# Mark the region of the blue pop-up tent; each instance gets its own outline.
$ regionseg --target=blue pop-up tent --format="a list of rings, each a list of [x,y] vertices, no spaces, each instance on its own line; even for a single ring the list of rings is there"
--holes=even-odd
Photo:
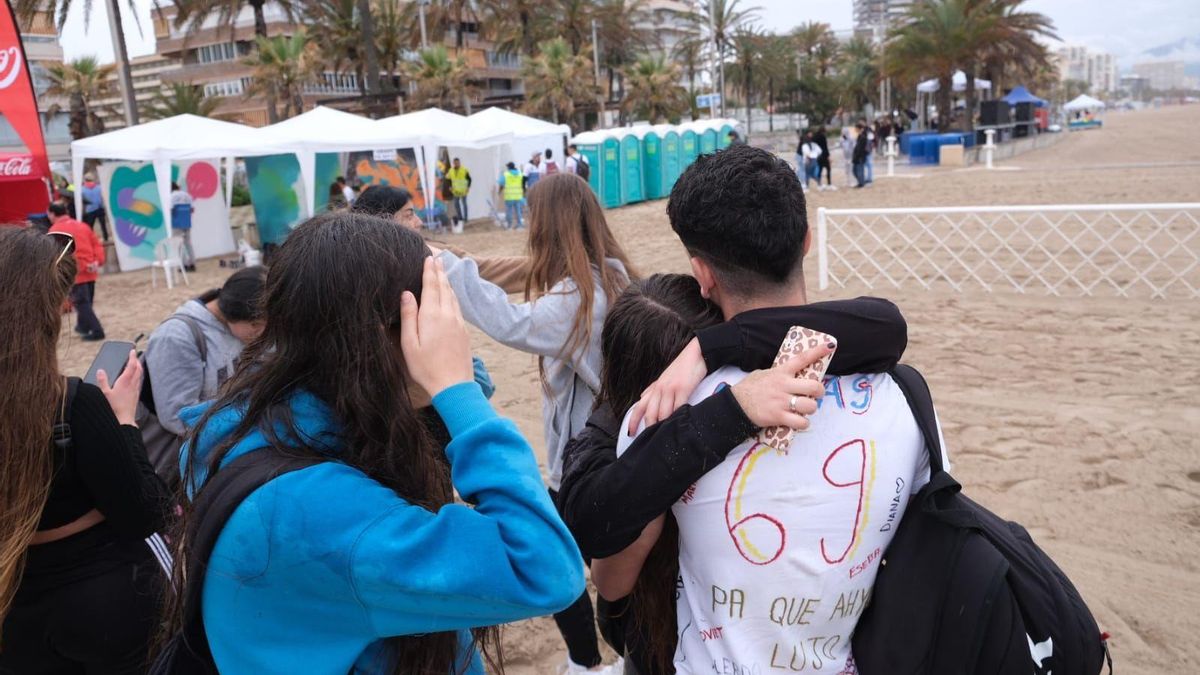
[[[1014,106],[1021,103],[1032,103],[1036,107],[1045,107],[1048,102],[1032,94],[1023,86],[1017,86],[1010,91],[1002,100],[1009,104]]]

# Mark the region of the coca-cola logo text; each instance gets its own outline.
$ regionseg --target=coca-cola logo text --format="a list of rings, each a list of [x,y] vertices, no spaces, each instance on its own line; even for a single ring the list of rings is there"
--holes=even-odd
[[[0,90],[6,89],[15,81],[21,72],[22,66],[21,50],[17,45],[12,47],[0,48]]]
[[[0,160],[0,176],[31,176],[33,167],[32,158],[27,155],[22,157],[11,157],[6,160]]]

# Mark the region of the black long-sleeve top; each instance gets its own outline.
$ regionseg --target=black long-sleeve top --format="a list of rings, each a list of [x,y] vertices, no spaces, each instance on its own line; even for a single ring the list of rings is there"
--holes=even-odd
[[[586,558],[604,558],[615,554],[632,544],[650,521],[667,511],[696,480],[725,459],[726,455],[757,430],[738,405],[730,387],[726,388],[695,405],[684,405],[667,419],[643,431],[619,459],[615,453],[621,420],[616,412],[602,405],[564,450],[564,472],[558,498],[558,508]],[[771,366],[791,325],[800,325],[832,335],[839,344],[827,372],[832,375],[885,372],[898,362],[907,344],[907,325],[897,306],[887,300],[866,297],[800,306],[752,310],[697,334],[709,372],[727,364],[749,371]]]
[[[48,498],[38,525],[38,530],[49,530],[68,524],[94,509],[104,515],[107,526],[120,536],[141,539],[157,531],[165,524],[170,502],[167,488],[148,460],[140,432],[136,427],[119,424],[107,400],[96,386],[80,382],[68,416],[73,442],[66,450],[55,449],[55,471]]]

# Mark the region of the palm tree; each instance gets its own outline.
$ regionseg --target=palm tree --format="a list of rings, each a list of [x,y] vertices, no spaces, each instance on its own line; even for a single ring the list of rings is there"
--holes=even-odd
[[[283,120],[303,111],[303,91],[306,86],[317,81],[316,73],[320,70],[321,60],[317,43],[310,43],[305,31],[301,29],[290,36],[279,36],[271,38],[256,36],[256,51],[243,62],[254,69],[250,87],[244,92],[247,98],[258,96],[268,91],[274,92],[284,104]]]
[[[977,60],[983,71],[992,79],[993,91],[999,91],[1000,79],[1008,69],[1022,77],[1032,77],[1042,68],[1050,64],[1050,58],[1047,48],[1038,38],[1058,39],[1052,20],[1040,13],[1020,10],[1022,0],[976,0],[985,4],[985,9],[992,17],[991,27]],[[973,96],[973,79],[967,83]],[[967,75],[974,75],[975,68],[971,67]]]
[[[939,80],[938,103],[941,129],[945,129],[949,122],[952,75],[957,68],[963,70],[966,77],[965,97],[967,108],[965,128],[972,131],[975,100],[975,77],[981,65],[1000,66],[1007,63],[1015,63],[1032,71],[1047,59],[1046,51],[1037,42],[1036,37],[1055,37],[1051,20],[1038,13],[1018,10],[1024,0],[929,0],[912,5],[905,23],[893,32],[888,41],[888,71],[906,75],[934,74]]]
[[[416,85],[414,99],[416,104],[426,106],[448,107],[465,95],[469,71],[465,58],[460,54],[452,58],[444,45],[437,44],[429,48],[421,51],[417,61],[406,64],[407,75]]]
[[[697,92],[695,83],[697,73],[701,68],[701,62],[707,45],[703,38],[697,37],[688,37],[677,42],[673,49],[671,59],[682,67],[688,83],[688,106],[692,120],[698,119],[698,112],[695,101]]]
[[[856,35],[841,49],[840,69],[839,78],[842,90],[850,97],[849,107],[858,110],[867,104],[877,89],[880,79],[880,72],[878,52],[872,40]]]
[[[523,71],[526,89],[525,111],[533,113],[549,113],[556,124],[574,115],[576,102],[593,99],[597,93],[591,77],[592,62],[584,55],[573,55],[567,42],[560,37],[541,43],[539,55],[526,61]]]
[[[829,24],[814,21],[810,21],[793,29],[791,36],[797,52],[805,62],[805,66],[815,68],[820,75],[829,75],[839,55],[839,44]]]
[[[69,130],[73,139],[79,139],[98,134],[104,131],[104,124],[93,101],[112,96],[110,79],[115,69],[115,65],[100,65],[94,56],[76,58],[68,63],[48,65],[47,69],[51,83],[44,95],[51,97],[62,97],[68,100]],[[57,103],[48,108],[49,115],[56,115],[61,109]]]
[[[725,64],[727,52],[732,46],[732,37],[737,28],[752,21],[757,18],[758,7],[741,7],[742,0],[702,0],[699,5],[699,12],[689,15],[695,29],[702,34],[707,35],[716,52],[717,60],[717,70],[715,74],[721,94],[721,110],[724,115],[725,99]]]
[[[596,10],[602,64],[608,71],[608,89],[610,97],[614,91],[614,78],[621,93],[617,100],[624,97],[623,69],[636,61],[638,57],[651,49],[657,42],[656,34],[644,27],[649,25],[648,0],[600,0]]]
[[[404,24],[404,10],[408,0],[373,0],[373,17],[375,32],[375,40],[381,61],[381,69],[388,74],[388,84],[385,88],[390,89],[393,77],[400,74],[400,64],[409,34]]]
[[[367,80],[362,48],[364,37],[356,0],[306,0],[304,11],[309,21],[309,35],[311,40],[321,45],[326,65],[333,73],[341,73],[346,66],[355,73],[360,93],[367,94]]]
[[[188,83],[172,83],[167,92],[162,91],[158,92],[146,108],[145,115],[149,120],[162,119],[182,114],[188,114],[204,117],[211,117],[221,103],[218,98],[206,96],[202,87]]]
[[[546,10],[546,0],[478,0],[482,10],[486,17],[484,24],[489,38],[495,45],[497,50],[503,53],[518,54],[528,58],[533,57],[540,42],[555,33],[549,14]]]
[[[573,54],[578,55],[591,38],[591,27],[593,19],[597,19],[600,9],[593,0],[552,0],[556,26],[558,34],[564,37],[570,46]]]
[[[678,67],[673,64],[668,64],[662,56],[644,56],[624,73],[628,83],[628,90],[622,104],[624,110],[655,123],[675,117],[688,107],[688,94],[678,83],[680,75]]]
[[[105,0],[112,34],[113,44],[127,124],[133,126],[139,123],[129,59],[125,42],[123,22],[116,0]],[[67,19],[73,0],[12,0],[11,5],[19,20],[27,24],[31,24],[37,14],[44,11],[54,20],[55,26],[60,35]],[[83,13],[86,31],[89,25],[94,0],[83,0]],[[141,27],[137,17],[137,6],[135,0],[127,0],[130,9],[140,33]]]
[[[255,21],[256,45],[266,44],[257,38],[266,39],[268,35],[264,7],[269,2],[284,12],[286,19],[290,22],[296,22],[296,10],[299,5],[297,0],[174,0],[178,11],[174,21],[176,28],[185,28],[188,35],[197,33],[211,17],[215,16],[217,25],[223,28],[227,28],[232,36],[236,22],[243,9],[247,6],[251,7]],[[275,86],[269,83],[257,87],[266,97],[268,121],[273,124],[278,121],[277,99],[280,94]]]
[[[910,5],[905,22],[892,31],[887,48],[887,74],[902,77],[933,75],[938,79],[937,106],[939,113],[939,129],[944,131],[949,127],[952,99],[952,80],[955,70],[972,59],[979,45],[975,40],[980,39],[982,32],[977,13],[969,11],[973,0],[929,0]]]
[[[745,103],[746,111],[747,133],[751,127],[751,110],[753,105],[755,89],[757,84],[755,78],[759,75],[756,71],[763,60],[763,43],[765,35],[755,27],[742,25],[738,27],[734,33],[731,42],[734,54],[736,70],[735,87],[740,89]]]

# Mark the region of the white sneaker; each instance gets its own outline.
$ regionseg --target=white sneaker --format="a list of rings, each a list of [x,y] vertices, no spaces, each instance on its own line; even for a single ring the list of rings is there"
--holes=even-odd
[[[828,185],[826,189],[830,190],[831,191],[837,191],[838,187],[834,185],[830,184],[832,185]]]

